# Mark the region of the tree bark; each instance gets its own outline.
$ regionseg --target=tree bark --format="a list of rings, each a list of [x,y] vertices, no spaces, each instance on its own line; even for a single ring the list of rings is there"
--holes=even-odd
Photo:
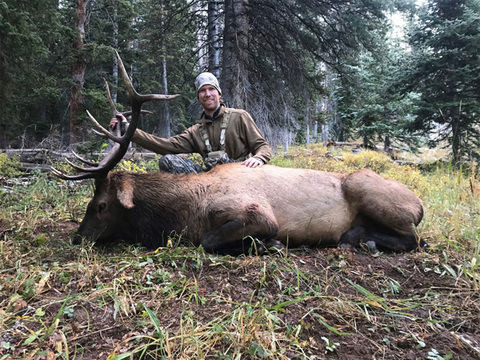
[[[459,107],[455,107],[450,110],[451,119],[452,137],[452,147],[453,163],[458,164],[461,159],[461,136],[460,115],[460,111],[461,105],[457,106]]]
[[[199,73],[205,71],[205,66],[207,65],[205,59],[205,51],[204,40],[202,36],[202,31],[201,31],[199,26],[197,26],[196,33],[196,41],[198,49],[198,60],[197,64],[199,69]],[[193,10],[194,14],[196,14],[202,11],[202,6],[199,2],[195,1],[193,3]]]
[[[118,50],[119,40],[119,35],[118,14],[118,10],[116,2],[114,5],[112,24],[113,26],[113,32],[112,36],[113,36],[112,42],[114,49]],[[118,59],[114,54],[113,59],[112,74],[114,86],[111,90],[112,99],[115,103],[117,102],[118,88]]]
[[[73,85],[71,90],[70,107],[70,144],[76,143],[82,140],[83,136],[81,129],[80,110],[82,100],[82,94],[84,85],[85,69],[84,51],[85,29],[88,18],[87,8],[90,0],[75,0],[75,10],[76,14],[75,25],[78,30],[78,36],[74,39],[73,44],[76,59],[72,65],[72,75]]]
[[[163,121],[160,121],[159,131],[161,131],[161,135],[165,137],[171,137],[171,129],[170,108],[168,102],[163,102],[164,110],[164,114]],[[163,36],[161,40],[162,58],[161,60],[162,64],[162,75],[163,93],[168,95],[167,62],[167,47]],[[161,24],[162,28],[166,27],[163,14],[163,10],[161,15]],[[161,5],[162,9],[164,5],[162,0]]]
[[[247,95],[249,88],[249,82],[247,70],[249,57],[248,54],[249,32],[249,27],[248,8],[249,0],[225,0],[225,23],[224,34],[223,57],[223,64],[221,82],[223,97],[228,106],[247,109]]]
[[[171,135],[171,124],[170,107],[168,102],[162,102],[161,106],[163,114],[159,114],[156,118],[156,124],[154,132],[156,136],[169,138]],[[164,94],[168,94],[168,81],[167,58],[168,49],[167,48],[167,44],[165,39],[162,35],[159,39],[159,58],[156,62],[161,66],[160,81],[163,89],[160,91]],[[160,9],[158,17],[159,17],[160,29],[161,33],[165,33],[167,32],[164,13],[166,12],[164,0],[160,0],[159,3]]]
[[[212,72],[218,79],[220,76],[220,33],[219,10],[219,3],[216,1],[209,1],[207,10],[208,16],[208,49],[209,71]]]

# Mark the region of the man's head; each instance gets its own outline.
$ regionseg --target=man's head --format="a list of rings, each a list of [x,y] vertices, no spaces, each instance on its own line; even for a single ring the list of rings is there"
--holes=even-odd
[[[198,99],[203,108],[205,113],[210,116],[217,110],[220,105],[221,91],[218,82],[217,78],[211,73],[205,72],[197,76],[195,83],[197,94]]]

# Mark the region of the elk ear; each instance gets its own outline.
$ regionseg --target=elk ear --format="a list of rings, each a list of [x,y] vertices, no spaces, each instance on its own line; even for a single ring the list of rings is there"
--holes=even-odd
[[[123,181],[121,188],[118,188],[117,193],[117,197],[120,202],[124,207],[128,209],[132,209],[135,206],[133,202],[133,186],[131,181]]]

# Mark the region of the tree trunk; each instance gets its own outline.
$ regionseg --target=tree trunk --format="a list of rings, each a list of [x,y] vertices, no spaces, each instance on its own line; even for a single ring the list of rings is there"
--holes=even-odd
[[[458,164],[461,159],[461,136],[460,117],[460,113],[461,103],[458,107],[452,108],[450,112],[451,116],[452,138],[452,143],[453,163]]]
[[[337,118],[335,116],[335,104],[332,100],[331,95],[323,95],[321,99],[317,101],[316,108],[316,117],[318,118],[320,114],[323,114],[324,123],[321,124],[321,139],[324,145],[327,146],[331,136],[330,130],[335,128],[337,124],[336,123]],[[323,85],[325,89],[329,90],[329,92],[333,92],[334,88],[334,78],[335,76],[331,68],[324,63],[320,63],[317,69],[317,73],[323,73],[325,77],[324,78]]]
[[[113,54],[112,75],[112,79],[113,85],[110,89],[112,100],[116,104],[118,97],[118,78],[119,74],[118,69],[118,61],[117,57]],[[112,45],[114,49],[118,50],[119,37],[118,16],[118,11],[117,4],[115,3],[113,4],[112,27]],[[107,142],[108,144],[107,151],[110,151],[114,144],[112,140],[108,139]],[[114,131],[109,128],[107,129],[113,134]]]
[[[321,138],[324,145],[325,146],[327,146],[329,141],[329,132],[330,134],[329,122],[325,123],[327,124],[322,124],[321,127]]]
[[[118,59],[114,54],[113,59],[112,73],[113,81],[114,85],[112,90],[111,88],[111,93],[112,99],[115,103],[117,102],[118,86]],[[114,5],[114,10],[112,22],[113,22],[113,37],[112,42],[114,49],[118,50],[119,40],[119,35],[118,14],[118,10],[116,2]]]
[[[212,72],[218,79],[220,76],[220,32],[219,9],[219,3],[216,1],[209,1],[207,10],[208,16],[208,55],[209,65],[208,63],[209,71]]]
[[[247,94],[249,90],[249,81],[246,69],[248,66],[248,53],[249,31],[248,6],[249,0],[225,0],[225,23],[224,34],[223,57],[223,64],[221,80],[221,85],[224,99],[229,106],[240,108],[247,108]]]
[[[386,135],[384,139],[384,146],[383,148],[384,152],[391,156],[393,159],[394,154],[393,153],[391,142],[391,139],[389,135]]]
[[[171,129],[170,108],[168,102],[162,102],[163,110],[163,116],[159,116],[158,119],[155,134],[160,137],[167,137],[167,138],[171,136]],[[161,55],[160,61],[162,68],[161,78],[161,82],[163,87],[163,94],[168,94],[167,65],[167,47],[163,36],[160,40]],[[161,10],[160,13],[160,24],[162,31],[165,27],[164,12],[164,4],[163,0],[160,3]]]
[[[196,31],[196,40],[198,49],[198,64],[199,72],[201,72],[205,71],[205,66],[207,65],[205,59],[205,53],[204,40],[202,37],[202,32],[199,26],[197,26]],[[200,13],[202,9],[202,5],[197,1],[193,1],[193,13],[196,14]],[[200,21],[196,21],[196,23],[203,23]]]
[[[170,109],[169,104],[166,100],[164,103],[163,101],[164,111],[163,132],[163,136],[166,137],[170,137],[171,135],[171,126]],[[163,70],[162,79],[163,83],[164,91],[163,93],[167,95],[168,93],[167,66],[167,63],[166,50],[164,46],[164,50],[162,57],[162,62]]]
[[[76,143],[82,140],[83,136],[81,129],[81,118],[80,109],[82,101],[82,95],[84,83],[85,70],[84,51],[85,29],[88,17],[87,7],[90,0],[75,0],[75,8],[76,14],[75,25],[78,30],[78,35],[74,40],[73,45],[76,59],[72,65],[72,75],[73,85],[71,90],[70,107],[70,144]]]

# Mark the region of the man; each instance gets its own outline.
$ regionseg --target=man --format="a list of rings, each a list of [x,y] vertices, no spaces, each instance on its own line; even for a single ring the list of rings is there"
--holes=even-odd
[[[183,163],[187,169],[192,167],[185,163],[185,159],[169,154],[198,153],[203,157],[207,170],[219,163],[233,162],[241,162],[245,166],[252,168],[261,167],[271,159],[271,149],[251,117],[245,110],[226,108],[221,99],[222,93],[217,78],[211,73],[205,72],[198,75],[195,82],[198,99],[203,109],[202,115],[198,122],[180,134],[169,138],[160,138],[137,129],[131,140],[144,148],[166,156],[161,159],[160,168],[164,170],[174,168],[172,172],[197,172],[201,170],[178,169]],[[113,118],[109,126],[113,129],[118,120]],[[125,118],[121,116],[122,123],[126,122]]]

